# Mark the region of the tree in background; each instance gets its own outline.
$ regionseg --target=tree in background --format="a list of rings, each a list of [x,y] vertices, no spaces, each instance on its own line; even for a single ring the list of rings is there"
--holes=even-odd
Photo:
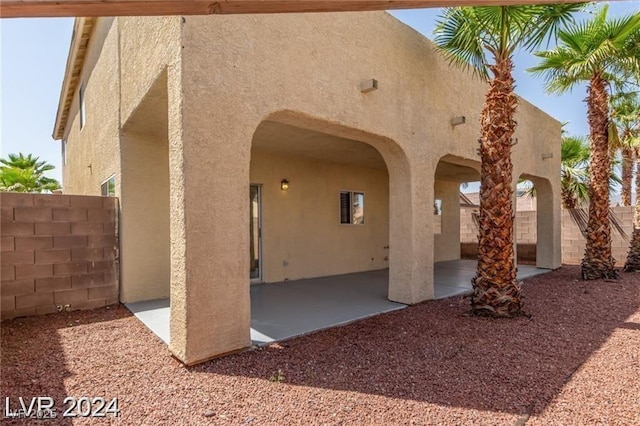
[[[638,122],[640,115],[640,105],[637,92],[625,92],[612,96],[610,104],[610,114],[611,118],[609,135],[611,148],[617,151],[620,151],[622,163],[621,180],[622,180],[621,201],[621,206],[631,206],[632,200],[633,169],[636,162],[636,156],[638,141]]]
[[[479,222],[479,243],[476,275],[472,281],[474,291],[471,300],[473,314],[497,317],[510,317],[520,315],[522,310],[521,289],[516,277],[516,268],[513,245],[513,231],[514,227],[511,148],[516,127],[514,116],[517,106],[517,98],[514,93],[513,62],[514,51],[519,48],[534,49],[542,43],[561,26],[572,20],[571,13],[580,10],[582,5],[571,4],[567,5],[543,5],[447,8],[435,28],[435,43],[450,63],[464,69],[472,69],[474,73],[490,83],[481,115],[481,133],[480,144],[481,176]]]
[[[0,159],[0,191],[7,192],[34,192],[38,193],[57,190],[61,187],[58,181],[44,176],[45,173],[54,169],[55,167],[45,161],[39,161],[39,157],[33,157],[31,153],[25,156],[21,153],[17,154],[9,154],[7,159]]]
[[[585,137],[563,137],[561,148],[561,202],[564,209],[575,209],[588,200],[588,178],[589,146]]]
[[[546,82],[546,87],[549,92],[561,94],[584,82],[588,84],[587,108],[590,131],[591,157],[589,171],[589,215],[587,229],[587,239],[584,257],[582,263],[582,278],[586,280],[618,277],[611,249],[611,229],[609,221],[609,177],[611,166],[609,139],[609,84],[627,74],[633,69],[640,68],[640,58],[631,52],[630,41],[640,29],[640,13],[617,19],[607,19],[608,6],[604,6],[598,10],[591,19],[558,32],[559,44],[555,49],[535,54],[543,59],[539,65],[531,69],[532,73],[544,75]]]
[[[624,267],[624,272],[633,272],[640,271],[640,162],[638,161],[640,157],[640,103],[638,99],[638,94],[637,92],[627,98],[624,107],[621,109],[622,113],[618,115],[618,120],[621,124],[619,132],[622,139],[626,140],[626,144],[633,148],[633,162],[632,169],[635,165],[635,185],[636,199],[634,211],[633,231],[628,254]],[[620,121],[620,115],[624,118]]]

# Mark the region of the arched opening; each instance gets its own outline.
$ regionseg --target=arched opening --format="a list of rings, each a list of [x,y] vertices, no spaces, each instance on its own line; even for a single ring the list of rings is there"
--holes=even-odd
[[[462,182],[459,189],[460,193],[460,258],[466,260],[477,260],[478,248],[479,191],[480,183],[479,181]]]
[[[548,179],[543,178],[529,174],[523,173],[520,177],[516,192],[516,210],[515,239],[517,243],[518,257],[519,262],[526,264],[532,264],[539,268],[551,269],[559,267],[560,246],[559,231],[559,220],[555,220],[556,216],[554,210],[558,200],[554,200],[552,186]]]
[[[517,263],[520,265],[536,265],[537,239],[537,207],[536,186],[532,181],[524,177],[520,177],[517,182],[515,194],[515,207],[514,240],[516,244],[516,249]]]
[[[469,292],[471,288],[471,278],[474,274],[477,257],[477,222],[473,221],[473,215],[477,213],[478,187],[480,162],[450,155],[446,155],[440,159],[437,165],[434,178],[434,193],[435,205],[441,206],[434,234],[434,298],[443,298]]]
[[[473,216],[477,211],[479,180],[479,162],[448,155],[440,159],[436,168],[434,183],[434,192],[435,204],[439,211],[434,210],[439,216],[436,220],[436,225],[434,235],[434,245],[437,249],[434,254],[434,262],[441,262],[462,259],[475,259],[477,252],[477,227],[474,223]]]
[[[479,181],[479,162],[449,155],[440,158],[436,169],[434,187],[435,200],[434,213],[439,213],[441,224],[434,233],[435,260],[434,271],[435,298],[442,298],[472,292],[471,279],[475,276],[478,250]],[[541,268],[550,268],[554,257],[553,244],[558,244],[554,237],[553,208],[551,186],[548,181],[527,175],[521,175],[522,184],[517,187],[515,196],[521,209],[530,208],[532,202],[536,204],[536,212],[517,212],[514,233],[514,240],[517,244],[518,279],[523,279],[544,272]],[[535,189],[535,196],[531,198],[531,188]],[[544,237],[540,245],[540,234]],[[527,235],[521,235],[526,229]],[[544,253],[547,249],[551,254]]]
[[[258,125],[252,138],[249,186],[249,279],[251,286],[252,341],[256,344],[267,343],[405,306],[390,301],[390,269],[401,268],[401,257],[393,258],[390,248],[393,244],[393,215],[401,216],[396,210],[402,209],[402,192],[392,193],[393,179],[406,179],[404,174],[408,168],[402,151],[393,141],[295,113],[288,112],[270,115]]]
[[[163,70],[136,109],[123,126],[120,137],[121,145],[121,189],[120,240],[121,277],[120,300],[146,325],[166,343],[170,343],[169,322],[171,289],[170,182],[168,120],[167,112],[168,106],[167,71]]]

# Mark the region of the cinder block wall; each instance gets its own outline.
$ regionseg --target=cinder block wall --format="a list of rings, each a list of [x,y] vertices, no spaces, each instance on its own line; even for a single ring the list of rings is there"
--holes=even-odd
[[[577,225],[568,211],[563,209],[562,214],[562,263],[572,265],[580,264],[584,255],[585,241]],[[536,231],[536,211],[518,211],[516,215],[516,235],[518,242],[518,257],[527,260],[535,259],[535,245],[537,240]],[[461,208],[461,249],[463,257],[475,256],[477,252],[477,227],[473,221],[472,216],[473,208]],[[619,233],[612,228],[612,251],[617,266],[621,267],[625,262],[629,246],[629,242]],[[613,207],[613,211],[625,232],[630,237],[633,230],[633,207]]]
[[[584,251],[586,242],[579,229],[567,210],[562,210],[562,263],[575,265],[580,264],[584,255]],[[626,260],[629,246],[629,242],[622,237],[615,229],[612,229],[612,252],[613,256],[616,261],[616,267],[622,267]],[[631,237],[633,230],[633,207],[614,207],[612,209],[622,227],[628,236]]]
[[[518,243],[523,245],[536,244],[537,240],[536,211],[518,211],[515,218],[516,236]],[[461,243],[477,243],[478,227],[473,221],[472,215],[477,209],[466,207],[461,207]]]
[[[57,312],[59,308],[70,310],[95,308],[119,302],[119,286],[117,224],[117,199],[112,197],[10,193],[0,193],[1,219],[0,231],[1,239],[1,283],[0,287],[1,309],[1,319],[7,319],[22,316]]]

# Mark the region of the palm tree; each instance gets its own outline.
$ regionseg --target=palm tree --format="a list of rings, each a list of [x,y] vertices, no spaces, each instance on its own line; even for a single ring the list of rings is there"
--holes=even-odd
[[[609,135],[611,148],[620,151],[622,160],[622,175],[621,206],[630,206],[631,202],[633,173],[634,164],[636,160],[636,147],[638,140],[635,134],[637,132],[638,118],[640,115],[640,103],[636,92],[627,92],[612,96],[610,103],[610,115],[611,119]]]
[[[7,159],[0,159],[0,191],[23,192],[38,192],[53,191],[61,188],[58,181],[54,179],[45,177],[43,173],[53,170],[55,167],[45,161],[39,161],[39,157],[33,157],[31,153],[25,156],[21,152],[17,155],[13,154],[9,154]]]
[[[615,263],[611,250],[611,229],[609,223],[609,192],[608,177],[611,164],[608,133],[609,128],[608,87],[609,83],[629,70],[640,67],[640,58],[630,55],[628,48],[630,37],[640,30],[640,14],[636,13],[627,17],[616,19],[607,19],[608,6],[604,6],[596,12],[592,19],[559,32],[559,44],[555,49],[535,54],[543,59],[541,64],[531,69],[532,73],[544,75],[546,82],[546,87],[549,92],[561,94],[571,89],[579,83],[588,82],[587,92],[588,119],[590,128],[591,158],[589,172],[589,214],[585,253],[582,263],[582,279],[616,278],[618,274],[614,267]]]
[[[629,250],[624,268],[624,272],[640,271],[640,164],[638,160],[640,157],[640,104],[638,101],[638,95],[636,92],[634,97],[628,97],[626,107],[622,109],[623,113],[618,115],[618,120],[622,126],[622,138],[628,146],[632,147],[633,157],[636,169],[635,183],[636,189],[636,201],[634,210],[633,231]],[[620,120],[621,116],[625,118]]]
[[[590,153],[588,143],[584,137],[564,137],[562,141],[561,150],[561,198],[562,206],[566,209],[574,209],[588,200],[588,186],[587,182],[588,174],[588,162]]]
[[[472,280],[474,291],[471,301],[473,314],[500,317],[509,317],[521,314],[521,289],[517,280],[513,246],[513,204],[511,147],[516,126],[514,116],[517,106],[517,98],[514,93],[513,65],[513,53],[518,48],[533,49],[548,38],[549,34],[555,34],[558,28],[571,20],[571,13],[580,9],[582,5],[565,5],[474,7],[446,8],[434,31],[436,44],[452,64],[465,69],[471,68],[475,74],[490,82],[481,116],[481,136],[480,140],[481,178],[479,220],[479,244],[476,276]]]

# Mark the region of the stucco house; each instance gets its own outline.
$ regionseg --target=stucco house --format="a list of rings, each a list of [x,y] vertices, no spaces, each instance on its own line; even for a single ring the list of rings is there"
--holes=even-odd
[[[170,349],[177,358],[191,364],[250,345],[250,282],[272,282],[389,268],[388,298],[393,301],[412,304],[433,298],[434,262],[460,258],[459,184],[479,180],[478,123],[486,86],[471,75],[450,67],[429,41],[385,12],[357,13],[164,17],[84,18],[76,19],[53,137],[62,140],[64,192],[72,194],[111,194],[120,198],[121,301],[130,302],[171,297]],[[534,181],[538,196],[538,267],[555,268],[561,263],[559,177],[560,123],[521,99],[514,153],[514,174]]]

